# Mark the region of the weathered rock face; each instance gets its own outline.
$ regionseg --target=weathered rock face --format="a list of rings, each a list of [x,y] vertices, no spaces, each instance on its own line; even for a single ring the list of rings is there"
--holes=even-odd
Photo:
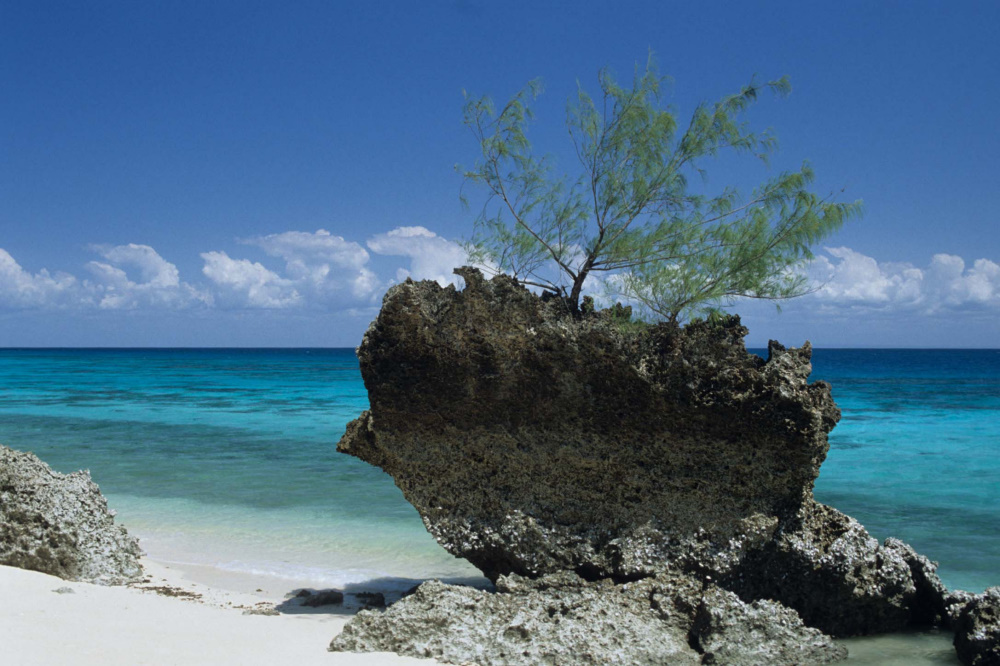
[[[358,351],[371,409],[350,425],[338,448],[386,470],[421,514],[429,530],[451,553],[468,559],[492,578],[509,573],[532,576],[572,569],[587,577],[637,578],[655,573],[666,561],[718,559],[711,568],[723,567],[730,552],[770,540],[781,518],[794,515],[811,496],[811,487],[828,447],[826,435],[840,417],[826,383],[808,384],[810,349],[788,350],[774,344],[769,362],[747,353],[741,340],[747,332],[736,319],[723,326],[656,327],[629,334],[599,316],[577,322],[501,275],[487,283],[477,271],[465,270],[466,288],[461,292],[429,282],[403,284],[392,289]]]
[[[957,624],[961,614],[969,603],[977,598],[977,594],[962,590],[951,590],[945,599],[946,616],[947,620],[943,624],[949,627],[954,628]]]
[[[903,552],[879,545],[857,522],[812,500],[812,487],[828,449],[827,435],[840,417],[826,382],[809,383],[811,348],[787,349],[772,341],[767,361],[746,352],[739,318],[687,326],[623,327],[601,312],[577,319],[567,316],[557,300],[541,300],[504,276],[487,281],[474,269],[460,269],[466,289],[443,288],[432,282],[408,282],[391,289],[358,351],[371,408],[349,426],[337,448],[380,467],[391,475],[435,537],[450,552],[471,561],[493,579],[513,573],[531,578],[570,570],[588,580],[633,581],[670,571],[711,578],[748,602],[770,598],[799,612],[808,624],[837,636],[899,629],[912,619],[917,588]]]
[[[847,657],[847,650],[816,629],[806,628],[796,612],[776,602],[761,600],[746,605],[736,594],[712,586],[703,593],[690,634],[693,647],[703,654],[702,664],[749,666],[764,664],[817,664],[838,661]]]
[[[744,603],[734,594],[709,585],[706,589],[688,577],[663,575],[620,586],[609,581],[589,582],[565,572],[531,580],[516,575],[499,577],[497,594],[430,581],[383,613],[361,612],[330,645],[331,651],[391,651],[415,657],[433,657],[449,663],[474,662],[482,666],[618,664],[727,664],[733,666],[757,664],[791,665],[828,663],[845,658],[847,651],[817,631],[803,626],[796,613],[771,602]]]
[[[883,547],[856,521],[830,507],[809,501],[805,503],[795,518],[783,521],[772,540],[763,547],[747,551],[738,565],[721,583],[746,598],[779,600],[785,605],[797,610],[806,623],[838,636],[863,635],[901,628],[910,623],[927,622],[926,616],[938,611],[932,600],[918,599],[914,576],[901,550],[889,546],[894,542],[906,548],[909,554],[918,557],[908,546],[892,539]],[[932,569],[927,573],[940,583]]]
[[[141,554],[137,541],[128,535],[124,528],[116,525],[105,499],[86,471],[66,475],[55,472],[31,453],[20,452],[0,445],[0,564],[39,571],[69,580],[97,582],[103,584],[121,584],[140,577],[142,572],[138,559]]]
[[[1000,587],[993,587],[969,601],[964,607],[955,623],[955,636],[954,643],[959,659],[968,666],[1000,666]]]

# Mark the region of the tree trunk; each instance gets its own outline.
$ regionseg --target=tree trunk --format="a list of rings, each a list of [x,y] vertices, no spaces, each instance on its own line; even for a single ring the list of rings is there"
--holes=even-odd
[[[576,317],[579,317],[581,313],[580,308],[580,300],[582,288],[586,278],[590,271],[590,260],[588,260],[583,267],[574,280],[572,289],[568,300],[571,313]]]

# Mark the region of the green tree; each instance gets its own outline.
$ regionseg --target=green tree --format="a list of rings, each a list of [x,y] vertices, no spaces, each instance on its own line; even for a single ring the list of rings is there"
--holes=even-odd
[[[642,305],[656,317],[676,321],[731,305],[736,298],[779,300],[804,294],[808,286],[796,267],[812,257],[810,247],[861,211],[861,202],[839,203],[808,191],[814,174],[807,164],[797,171],[778,173],[744,197],[733,187],[709,196],[688,186],[692,176],[706,177],[704,162],[726,150],[754,156],[765,162],[777,145],[770,131],[753,133],[741,116],[765,89],[782,96],[791,90],[787,78],[762,84],[755,82],[713,104],[699,104],[685,128],[680,128],[674,113],[660,104],[661,80],[652,55],[643,70],[637,67],[631,88],[621,87],[606,68],[599,73],[600,95],[595,102],[581,87],[567,109],[567,126],[581,168],[578,177],[555,177],[549,160],[534,155],[525,130],[532,117],[531,103],[542,90],[538,80],[532,81],[499,110],[489,97],[467,97],[463,119],[477,139],[483,155],[471,169],[460,169],[469,184],[480,186],[487,192],[469,246],[473,259],[509,274],[522,283],[559,293],[574,313],[579,313],[581,294],[588,276],[602,273],[608,290]]]

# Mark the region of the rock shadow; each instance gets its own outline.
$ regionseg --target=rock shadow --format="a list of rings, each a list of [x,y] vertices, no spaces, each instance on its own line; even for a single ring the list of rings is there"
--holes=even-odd
[[[378,610],[387,608],[412,592],[427,580],[438,580],[443,583],[489,591],[495,591],[494,587],[487,579],[479,577],[422,578],[384,577],[346,585],[341,588],[295,588],[284,595],[285,601],[275,605],[275,610],[282,614],[325,615],[337,615],[352,616],[362,609]],[[335,601],[339,595],[340,601]]]

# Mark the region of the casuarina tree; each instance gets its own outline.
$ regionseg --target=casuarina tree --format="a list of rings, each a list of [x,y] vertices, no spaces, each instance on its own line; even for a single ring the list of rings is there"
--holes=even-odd
[[[527,135],[532,103],[542,90],[538,80],[531,82],[500,108],[488,97],[467,97],[463,119],[480,144],[481,156],[471,168],[460,169],[469,184],[479,186],[486,194],[468,247],[474,260],[527,284],[559,294],[572,312],[579,313],[583,291],[602,284],[607,291],[640,305],[654,317],[674,321],[712,312],[741,298],[780,300],[804,294],[809,288],[800,266],[812,256],[810,248],[861,211],[861,202],[845,203],[809,191],[815,177],[807,163],[795,171],[775,173],[747,194],[731,186],[712,191],[705,164],[726,150],[767,161],[777,146],[771,131],[753,132],[743,115],[764,91],[784,96],[791,90],[787,79],[749,84],[735,94],[698,106],[685,126],[661,102],[662,80],[651,55],[644,69],[637,68],[631,87],[620,86],[607,68],[599,73],[600,95],[591,98],[581,87],[568,105],[567,124],[579,167],[575,175],[556,175],[549,159],[535,155]]]

